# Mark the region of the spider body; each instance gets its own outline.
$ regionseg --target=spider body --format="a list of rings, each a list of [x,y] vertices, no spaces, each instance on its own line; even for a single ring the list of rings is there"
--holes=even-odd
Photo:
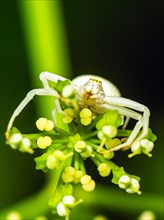
[[[82,75],[84,76],[79,76],[76,78],[72,80],[72,82],[75,88],[77,95],[78,103],[81,108],[85,108],[85,107],[89,108],[94,112],[98,114],[102,114],[103,113],[108,110],[104,107],[105,102],[104,101],[104,100],[108,93],[108,96],[120,96],[120,92],[119,91],[112,83],[105,79],[101,77],[93,75]]]
[[[150,113],[148,108],[142,104],[125,98],[121,97],[118,88],[109,81],[101,77],[92,75],[83,75],[79,76],[71,81],[70,82],[75,91],[77,95],[77,100],[79,104],[80,108],[89,107],[94,113],[100,114],[109,110],[117,110],[121,115],[126,117],[128,119],[124,123],[124,127],[126,127],[129,118],[134,118],[137,122],[126,142],[120,145],[115,147],[111,150],[115,151],[125,147],[127,147],[140,141],[148,132],[149,121],[149,117]],[[41,96],[51,96],[55,97],[55,107],[58,111],[62,111],[59,100],[59,95],[56,90],[50,87],[49,81],[56,82],[59,80],[65,81],[66,79],[56,74],[51,73],[47,72],[42,72],[40,75],[40,79],[43,84],[43,88],[34,89],[30,91],[20,104],[18,106],[14,112],[9,122],[7,129],[6,136],[8,136],[12,126],[15,119],[25,107],[36,95]]]

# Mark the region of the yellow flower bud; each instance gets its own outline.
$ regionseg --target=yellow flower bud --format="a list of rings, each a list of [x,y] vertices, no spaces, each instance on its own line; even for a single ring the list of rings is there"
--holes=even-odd
[[[46,118],[39,118],[36,122],[36,127],[37,125],[38,130],[42,131],[46,130],[44,131],[51,131],[54,127],[54,122],[50,120],[49,120]]]
[[[72,108],[68,108],[63,111],[67,114],[66,115],[63,119],[64,123],[68,124],[71,123],[74,117],[74,112]]]
[[[68,183],[73,182],[75,173],[75,169],[73,167],[69,166],[67,167],[66,167],[62,175],[62,178],[65,183]]]
[[[80,181],[82,185],[82,187],[85,191],[90,192],[94,190],[95,186],[96,185],[94,180],[92,180],[91,176],[87,175],[84,175],[81,179]]]
[[[54,122],[50,120],[47,120],[47,122],[45,126],[45,131],[49,131],[53,130],[54,126]]]
[[[45,137],[42,136],[37,139],[37,144],[40,149],[44,149],[52,144],[52,139],[48,136],[43,136]]]
[[[59,162],[53,155],[49,155],[47,158],[47,160],[46,165],[48,169],[54,169],[58,167],[59,163]]]
[[[81,118],[81,125],[82,123],[85,127],[86,126],[90,124],[92,119],[88,117],[89,118],[85,117],[83,118]]]
[[[90,109],[86,108],[85,108],[83,109],[82,109],[80,113],[81,123],[85,126],[89,125],[91,123],[92,119],[92,113]]]
[[[95,185],[96,185],[94,180],[91,180],[89,183],[82,185],[82,187],[85,191],[90,192],[91,192],[95,189]]]
[[[81,178],[82,178],[83,174],[84,173],[80,170],[76,170],[75,173],[73,182],[75,183],[79,183]]]
[[[110,174],[111,170],[111,168],[105,163],[101,163],[98,167],[99,174],[104,177],[108,176]]]
[[[80,115],[81,118],[88,117],[92,117],[92,113],[90,109],[86,108],[85,108],[81,110]]]

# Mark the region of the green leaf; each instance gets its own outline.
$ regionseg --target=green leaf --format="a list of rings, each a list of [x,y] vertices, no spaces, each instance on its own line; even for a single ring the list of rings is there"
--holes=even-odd
[[[61,93],[63,89],[66,85],[70,85],[70,81],[69,80],[61,81],[63,80],[58,80],[57,83],[53,82],[49,82],[51,83],[51,87],[53,87],[57,92],[61,94]]]
[[[119,114],[117,110],[111,110],[107,112],[106,112],[103,117],[103,118],[98,121],[96,125],[96,127],[98,130],[103,129],[101,128],[105,125],[112,125],[117,127],[121,125],[122,123],[122,118]]]
[[[116,126],[117,127],[121,125],[122,123],[122,119],[117,110],[111,110],[113,111],[108,111],[108,112],[104,114],[104,117],[107,124]]]
[[[48,168],[46,166],[47,157],[47,153],[42,154],[41,156],[37,157],[34,159],[36,163],[36,169],[38,170],[42,170],[43,172],[47,172],[48,170]]]
[[[153,142],[155,142],[155,141],[157,138],[158,137],[154,134],[153,133],[151,129],[149,127],[147,135],[146,134],[145,138]]]
[[[64,123],[63,118],[64,117],[63,114],[56,111],[54,114],[55,114],[56,124],[57,128],[61,129],[68,133],[69,133],[69,128],[68,124]]]

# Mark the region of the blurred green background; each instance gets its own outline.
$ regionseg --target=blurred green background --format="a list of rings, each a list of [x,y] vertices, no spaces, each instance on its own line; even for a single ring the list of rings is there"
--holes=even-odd
[[[16,107],[25,96],[28,91],[37,86],[42,86],[37,80],[39,73],[45,70],[59,74],[70,78],[85,73],[101,75],[113,82],[120,90],[123,96],[144,104],[150,108],[151,113],[150,126],[159,139],[155,143],[152,159],[143,156],[139,156],[131,159],[127,159],[127,155],[119,153],[115,160],[120,166],[123,165],[129,173],[135,174],[141,177],[141,185],[143,193],[147,193],[160,196],[162,204],[163,200],[164,148],[164,140],[163,136],[164,130],[163,124],[164,120],[163,83],[162,79],[163,65],[162,52],[163,36],[163,17],[164,5],[163,1],[116,1],[112,0],[106,1],[35,1],[41,4],[44,2],[51,3],[46,9],[49,13],[45,14],[41,12],[45,9],[40,6],[35,7],[35,11],[27,7],[28,1],[8,1],[0,1],[1,7],[1,32],[0,36],[1,40],[1,77],[0,81],[1,95],[1,112],[0,121],[1,127],[0,166],[0,201],[1,209],[6,207],[26,197],[41,188],[45,181],[45,177],[40,171],[36,171],[33,156],[24,154],[11,150],[5,143],[4,135],[6,127],[11,115]],[[32,102],[16,121],[16,126],[24,131],[34,131],[34,123],[40,112],[45,112],[33,102]],[[119,196],[118,198],[118,209],[102,209],[101,211],[115,220],[120,218],[133,219],[141,213],[132,214],[122,211],[119,214]],[[116,188],[105,179],[104,181],[98,179],[101,189],[105,186]],[[39,25],[35,20],[35,12],[39,19]],[[38,48],[40,41],[44,48]],[[45,109],[50,106],[46,103]],[[49,16],[47,22],[45,16]],[[36,30],[38,24],[40,29]],[[160,203],[159,207],[164,207]]]

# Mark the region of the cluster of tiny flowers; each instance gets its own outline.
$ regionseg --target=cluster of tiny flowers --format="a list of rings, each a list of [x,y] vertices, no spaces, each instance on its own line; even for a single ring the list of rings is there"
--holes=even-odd
[[[18,133],[15,133],[11,135],[8,141],[9,145],[10,143],[11,148],[20,150],[22,152],[26,152],[31,154],[34,153],[34,152],[31,146],[31,142],[29,138],[23,137],[22,134]]]
[[[122,189],[125,189],[127,193],[131,193],[129,194],[136,193],[141,194],[140,190],[139,192],[140,186],[139,181],[137,179],[133,178],[132,178],[128,175],[124,175],[120,177],[118,182],[118,186]]]
[[[96,167],[98,172],[101,177],[107,177],[112,174],[113,175],[112,182],[128,193],[134,193],[141,194],[139,181],[141,180],[138,176],[131,175],[124,171],[123,167],[120,167],[111,160],[115,157],[115,153],[111,149],[123,143],[122,140],[127,138],[131,132],[120,129],[124,122],[123,117],[115,110],[110,110],[105,113],[96,115],[91,109],[85,107],[81,109],[78,105],[74,90],[68,82],[60,82],[55,88],[59,94],[60,111],[55,110],[53,115],[55,120],[50,120],[44,117],[39,118],[36,122],[37,133],[31,134],[23,134],[15,128],[11,130],[9,138],[7,142],[13,149],[17,149],[23,152],[32,153],[37,150],[41,155],[35,158],[36,168],[44,172],[53,171],[58,174],[57,185],[54,195],[50,199],[48,203],[51,208],[53,213],[56,213],[60,216],[64,216],[68,219],[71,209],[82,202],[82,198],[76,199],[77,195],[74,195],[74,185],[79,184],[82,189],[89,193],[95,190],[96,184],[94,177],[91,176],[87,170],[86,165],[87,160],[90,159]],[[142,140],[135,143],[131,147],[132,152],[128,157],[143,153],[150,156],[154,146],[153,142],[155,141],[156,137],[149,128],[148,134]]]

